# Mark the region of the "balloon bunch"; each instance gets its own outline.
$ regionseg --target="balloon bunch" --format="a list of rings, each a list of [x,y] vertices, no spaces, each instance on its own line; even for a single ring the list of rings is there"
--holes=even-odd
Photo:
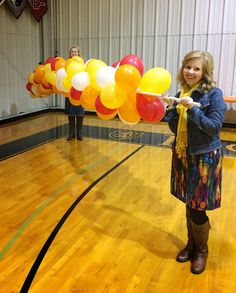
[[[131,54],[114,63],[111,67],[102,61],[97,59],[91,59],[84,63],[83,59],[78,56],[70,58],[66,60],[61,57],[50,57],[42,64],[37,66],[34,71],[28,77],[28,82],[26,87],[30,96],[34,98],[39,97],[46,97],[54,93],[59,93],[70,99],[70,102],[74,105],[81,105],[88,110],[95,110],[98,116],[104,120],[108,120],[118,115],[121,121],[127,124],[137,124],[141,118],[145,121],[154,123],[160,121],[163,117],[165,113],[165,103],[157,96],[167,91],[171,83],[171,75],[167,70],[161,67],[153,68],[144,73],[144,66],[142,61],[137,55]]]

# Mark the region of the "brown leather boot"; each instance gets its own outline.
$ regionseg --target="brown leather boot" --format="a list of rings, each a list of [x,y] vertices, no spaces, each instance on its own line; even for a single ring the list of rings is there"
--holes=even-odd
[[[67,137],[67,141],[69,141],[73,139],[74,137],[75,139],[75,116],[68,116],[69,126],[69,136]]]
[[[176,259],[177,261],[182,263],[191,260],[194,254],[194,243],[192,227],[191,222],[190,215],[190,211],[188,207],[186,205],[186,220],[188,236],[188,242],[185,248],[183,249],[177,254]]]
[[[208,254],[208,246],[207,244],[209,236],[210,225],[209,220],[207,222],[201,225],[198,225],[192,222],[193,231],[195,246],[195,251],[191,266],[191,272],[195,274],[199,274],[203,272],[205,270]]]

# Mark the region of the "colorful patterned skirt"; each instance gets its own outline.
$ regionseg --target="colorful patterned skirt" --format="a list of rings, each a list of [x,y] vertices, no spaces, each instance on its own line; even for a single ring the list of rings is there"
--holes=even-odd
[[[174,149],[173,148],[171,177],[171,194],[173,195],[182,201],[188,206],[200,210],[212,210],[220,207],[221,203],[222,179],[222,169],[223,153],[222,148],[210,152],[198,155],[194,155],[187,152],[187,158],[183,158],[179,159]]]

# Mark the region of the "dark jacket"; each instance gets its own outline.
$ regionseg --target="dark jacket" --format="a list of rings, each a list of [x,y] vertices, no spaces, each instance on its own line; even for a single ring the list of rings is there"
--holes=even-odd
[[[191,109],[187,110],[187,124],[188,146],[190,153],[195,154],[207,153],[208,152],[217,149],[221,147],[220,135],[220,131],[222,127],[224,119],[224,115],[227,108],[224,100],[222,91],[218,88],[213,88],[210,92],[205,94],[198,90],[194,91],[191,96],[193,101],[201,103],[201,107],[199,108],[195,106]],[[166,113],[165,119],[168,123],[171,130],[176,136],[177,134],[178,118],[179,116],[177,112],[176,107],[172,107],[174,108]],[[179,98],[180,92],[175,96]]]
[[[85,112],[83,107],[81,105],[77,106],[72,105],[69,99],[70,98],[65,98],[65,113],[70,116],[84,116]]]

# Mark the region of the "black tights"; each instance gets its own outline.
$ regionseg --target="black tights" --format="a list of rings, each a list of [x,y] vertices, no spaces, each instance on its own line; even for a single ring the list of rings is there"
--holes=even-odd
[[[204,210],[200,210],[194,209],[190,207],[186,207],[189,209],[190,213],[190,217],[193,222],[198,225],[201,225],[205,223],[209,220],[208,216],[206,215],[206,211]]]

